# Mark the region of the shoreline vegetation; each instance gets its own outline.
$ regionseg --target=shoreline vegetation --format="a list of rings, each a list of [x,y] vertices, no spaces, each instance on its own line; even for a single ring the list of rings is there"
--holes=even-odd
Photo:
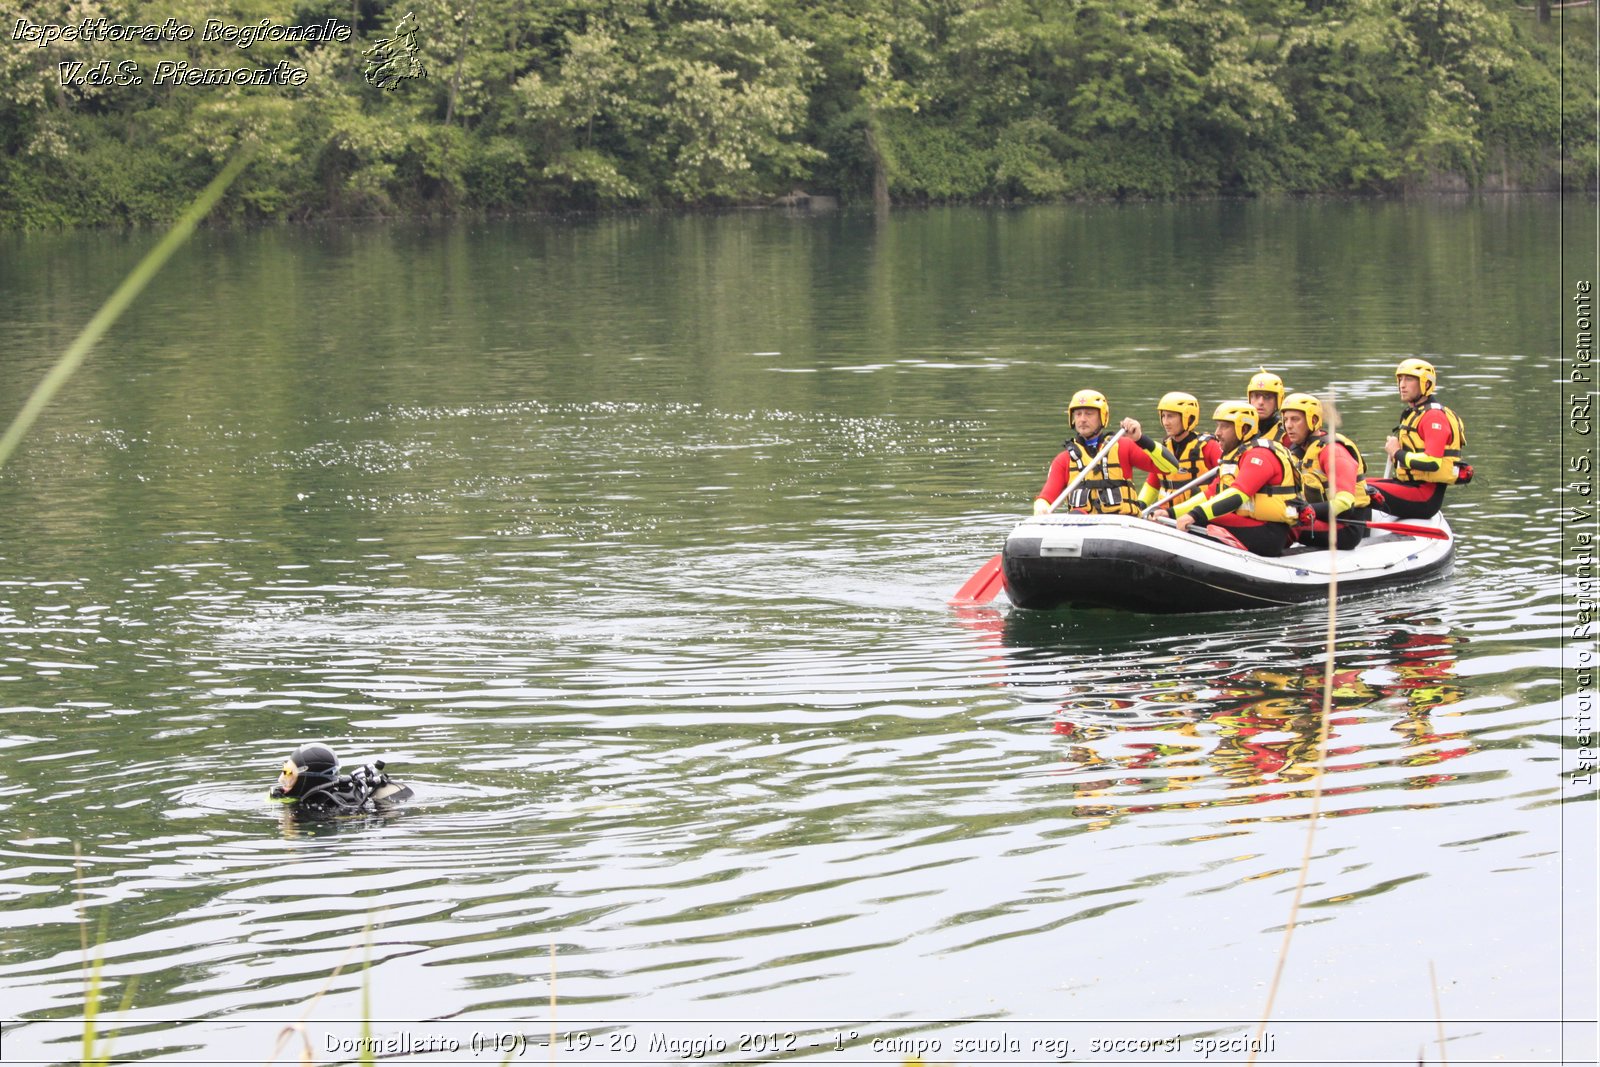
[[[212,213],[211,224],[520,215],[778,205],[803,190],[825,204],[865,206],[1595,190],[1595,6],[1507,0],[754,0],[236,0],[128,0],[0,0],[0,231],[170,223],[245,142],[255,158]]]

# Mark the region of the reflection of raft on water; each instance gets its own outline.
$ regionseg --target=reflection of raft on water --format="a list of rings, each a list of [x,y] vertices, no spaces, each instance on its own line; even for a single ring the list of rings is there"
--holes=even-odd
[[[1294,547],[1278,558],[1257,556],[1207,536],[1177,531],[1173,526],[1128,516],[1057,513],[1035,517],[1018,525],[1007,538],[1002,563],[1007,595],[1018,607],[1101,606],[1157,613],[1179,613],[1243,609],[1326,599],[1331,555],[1326,549]],[[1337,552],[1337,580],[1340,593],[1392,588],[1418,582],[1447,572],[1453,560],[1454,538],[1443,515],[1427,520],[1409,520],[1406,524],[1441,532],[1444,538],[1415,536],[1373,529],[1356,549]]]

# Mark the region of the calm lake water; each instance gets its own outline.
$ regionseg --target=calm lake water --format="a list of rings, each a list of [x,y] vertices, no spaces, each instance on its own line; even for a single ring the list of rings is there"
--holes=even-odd
[[[83,1035],[83,939],[99,944],[114,1053],[173,1062],[266,1062],[283,1027],[304,1021],[279,1061],[351,1059],[367,1017],[378,1053],[411,1062],[721,1062],[800,1058],[832,1063],[1231,1062],[1263,1012],[1308,837],[1326,623],[1322,607],[1188,617],[951,608],[946,601],[1026,511],[1066,430],[1065,398],[1088,385],[1153,426],[1156,397],[1184,387],[1209,408],[1267,365],[1296,389],[1337,391],[1349,434],[1375,455],[1398,412],[1391,369],[1404,354],[1428,354],[1468,428],[1477,481],[1451,494],[1459,563],[1444,581],[1340,605],[1329,766],[1302,909],[1261,1062],[1438,1062],[1441,1028],[1451,1061],[1594,1062],[1594,1019],[1595,789],[1574,776],[1573,697],[1563,693],[1563,448],[1561,329],[1596,223],[1592,204],[1566,203],[1570,277],[1562,279],[1560,203],[1523,199],[1114,206],[793,216],[768,213],[201,233],[107,338],[0,475],[0,990],[4,1062],[74,1059]],[[0,419],[10,414],[155,234],[0,237]],[[327,740],[350,762],[381,757],[420,797],[401,815],[306,824],[263,800],[285,753],[304,740]]]

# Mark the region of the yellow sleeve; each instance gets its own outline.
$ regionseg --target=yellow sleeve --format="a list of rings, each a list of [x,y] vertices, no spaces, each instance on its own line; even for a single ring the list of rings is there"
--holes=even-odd
[[[1402,452],[1397,455],[1397,467],[1402,467],[1409,470],[1430,472],[1441,470],[1441,459],[1430,454],[1425,451],[1419,452]]]
[[[1242,491],[1230,486],[1213,497],[1204,498],[1203,502],[1196,508],[1185,510],[1196,510],[1208,520],[1237,511],[1246,504],[1247,500]]]
[[[1153,444],[1152,448],[1146,451],[1160,472],[1168,476],[1179,473],[1180,469],[1177,459],[1164,445]]]

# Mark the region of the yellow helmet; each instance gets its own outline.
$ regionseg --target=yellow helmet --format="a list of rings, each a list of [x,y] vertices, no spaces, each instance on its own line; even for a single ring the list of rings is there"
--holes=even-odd
[[[1227,422],[1233,424],[1238,437],[1242,441],[1256,434],[1258,426],[1258,415],[1252,406],[1245,402],[1235,400],[1218,403],[1212,418],[1218,422]]]
[[[1427,361],[1413,357],[1401,361],[1398,365],[1395,372],[1396,378],[1406,375],[1418,377],[1423,397],[1430,395],[1435,391],[1437,380],[1437,373],[1435,367]]]
[[[1102,426],[1108,424],[1110,420],[1109,405],[1104,395],[1096,390],[1088,389],[1082,389],[1073,394],[1068,406],[1068,415],[1080,408],[1089,408],[1097,410],[1100,415]]]
[[[1323,407],[1321,401],[1313,395],[1297,392],[1284,399],[1281,406],[1281,411],[1300,411],[1306,419],[1309,432],[1314,434],[1320,431],[1324,421]]]
[[[1247,387],[1246,396],[1255,392],[1264,392],[1273,394],[1280,406],[1284,399],[1285,389],[1281,377],[1264,369],[1252,376]]]
[[[1199,421],[1200,407],[1197,398],[1186,392],[1175,391],[1167,393],[1160,398],[1157,407],[1158,414],[1169,411],[1180,415],[1182,419],[1182,429],[1186,433],[1193,429]]]

